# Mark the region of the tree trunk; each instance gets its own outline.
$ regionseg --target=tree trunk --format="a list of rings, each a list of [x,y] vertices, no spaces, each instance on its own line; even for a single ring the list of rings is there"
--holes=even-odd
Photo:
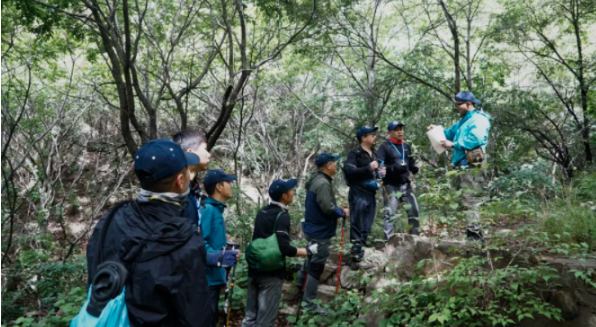
[[[452,16],[449,12],[447,7],[443,1],[444,0],[438,0],[438,1],[442,8],[444,12],[450,30],[454,41],[454,62],[455,84],[455,88],[454,92],[455,94],[459,93],[461,89],[460,58],[460,42],[458,34],[457,27],[456,23]]]

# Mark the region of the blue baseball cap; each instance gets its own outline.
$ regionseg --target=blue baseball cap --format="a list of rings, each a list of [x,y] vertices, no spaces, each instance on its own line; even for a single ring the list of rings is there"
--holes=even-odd
[[[223,170],[217,169],[216,170],[212,170],[208,171],[203,180],[204,185],[206,186],[218,183],[224,181],[234,181],[238,178],[234,175],[230,175],[226,174]]]
[[[475,104],[481,104],[481,101],[477,100],[471,91],[460,91],[455,97],[455,101],[467,102],[471,102]]]
[[[378,127],[362,126],[364,127],[359,128],[357,131],[356,135],[358,140],[360,140],[362,136],[378,130]]]
[[[388,131],[391,131],[395,129],[400,126],[406,127],[404,126],[406,125],[399,121],[394,121],[390,123],[387,128]]]
[[[187,166],[191,166],[200,163],[200,159],[198,155],[190,152],[184,152],[178,144],[168,139],[156,139],[148,142],[139,149],[135,154],[134,160],[135,164],[135,173],[141,183],[154,182],[164,179],[177,173]]]
[[[331,161],[335,161],[334,162],[340,159],[340,156],[338,155],[334,155],[330,153],[320,153],[316,158],[316,159],[315,163],[317,167],[321,167]]]
[[[280,200],[283,194],[296,187],[297,183],[297,179],[290,179],[286,181],[282,180],[283,179],[278,179],[273,182],[270,186],[268,191],[270,198],[274,201],[276,201]]]

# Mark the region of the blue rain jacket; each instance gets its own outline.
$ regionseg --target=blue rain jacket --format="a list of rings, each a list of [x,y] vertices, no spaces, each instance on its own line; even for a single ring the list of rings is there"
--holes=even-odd
[[[225,225],[223,217],[223,212],[226,207],[224,204],[210,197],[205,200],[205,207],[200,209],[200,222],[202,235],[207,249],[208,258],[210,253],[221,253],[224,249],[227,242]],[[207,279],[209,286],[221,285],[225,284],[225,267],[207,267]]]
[[[488,137],[491,126],[491,119],[490,115],[478,110],[468,112],[458,123],[456,123],[451,128],[443,130],[447,140],[454,142],[454,146],[452,150],[453,157],[452,161],[455,166],[461,165],[463,160],[467,164],[465,151],[474,149],[480,145],[486,152],[486,146],[488,142]]]

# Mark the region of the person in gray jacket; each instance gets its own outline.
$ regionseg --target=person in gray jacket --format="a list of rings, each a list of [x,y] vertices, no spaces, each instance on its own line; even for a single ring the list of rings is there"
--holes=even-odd
[[[316,299],[320,277],[324,269],[326,260],[329,256],[329,249],[331,242],[331,238],[336,235],[337,222],[338,218],[345,218],[349,217],[349,210],[339,208],[336,204],[335,195],[332,186],[332,178],[337,173],[336,161],[341,157],[326,153],[322,153],[317,156],[316,163],[318,170],[310,179],[306,184],[307,193],[305,204],[305,221],[303,225],[303,231],[306,235],[306,239],[312,244],[318,244],[318,253],[308,256],[303,266],[298,273],[298,287],[305,285],[303,300],[307,302],[307,308],[318,308],[312,301]]]

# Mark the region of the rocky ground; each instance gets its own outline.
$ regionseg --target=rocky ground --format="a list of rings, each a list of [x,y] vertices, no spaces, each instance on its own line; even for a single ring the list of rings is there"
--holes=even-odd
[[[422,273],[428,277],[446,272],[453,266],[451,259],[455,257],[478,255],[504,258],[495,262],[493,269],[499,269],[512,264],[522,267],[545,263],[556,269],[560,276],[559,287],[554,291],[542,295],[548,302],[561,309],[564,321],[558,322],[539,317],[535,320],[525,319],[519,326],[528,327],[542,326],[557,327],[561,326],[572,327],[596,327],[596,289],[580,281],[569,271],[573,269],[583,271],[590,269],[596,270],[596,259],[578,260],[548,255],[537,255],[523,248],[512,247],[499,250],[484,250],[478,245],[455,240],[440,240],[403,234],[397,234],[386,243],[367,250],[366,261],[372,267],[365,272],[373,277],[365,286],[358,283],[362,273],[350,269],[347,259],[343,260],[340,276],[340,284],[343,289],[358,289],[366,296],[376,289],[388,285],[411,280],[416,270],[416,266],[421,260],[430,259],[430,264],[424,266]],[[339,257],[336,252],[329,259],[321,279],[321,285],[319,289],[320,299],[325,302],[334,299]],[[293,301],[295,288],[290,282],[284,286],[284,301],[280,310],[280,319],[278,326],[288,325],[283,317],[296,314],[297,304]],[[374,326],[389,313],[383,312],[375,312],[362,317],[370,326]]]

